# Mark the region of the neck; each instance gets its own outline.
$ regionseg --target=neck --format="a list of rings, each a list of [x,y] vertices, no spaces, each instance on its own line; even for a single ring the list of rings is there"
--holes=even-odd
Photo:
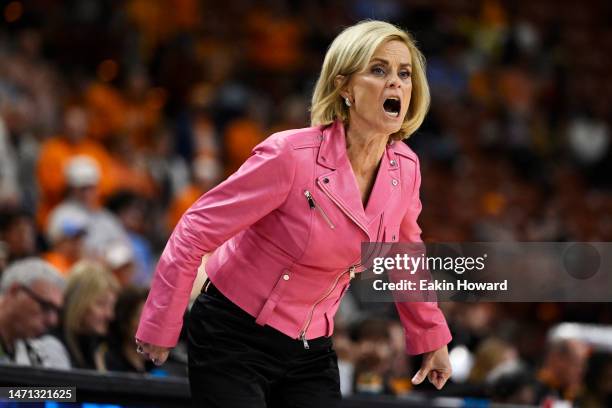
[[[390,135],[368,131],[365,126],[361,126],[355,121],[351,121],[346,130],[347,155],[356,174],[368,174],[376,169],[384,152]]]

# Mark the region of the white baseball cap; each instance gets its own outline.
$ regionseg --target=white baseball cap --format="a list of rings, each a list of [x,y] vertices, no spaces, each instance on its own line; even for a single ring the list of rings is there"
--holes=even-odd
[[[95,186],[98,184],[100,177],[100,170],[96,161],[89,156],[83,155],[73,157],[65,166],[64,171],[67,183],[70,187],[82,187]]]

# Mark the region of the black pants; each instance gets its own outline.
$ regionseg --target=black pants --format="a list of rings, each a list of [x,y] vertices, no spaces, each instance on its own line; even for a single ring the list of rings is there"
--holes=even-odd
[[[256,408],[275,407],[281,408],[336,407],[341,397],[336,353],[333,349],[331,338],[321,337],[309,341],[310,349],[304,349],[302,342],[291,338],[270,327],[257,325],[254,318],[223,296],[211,283],[199,296],[191,309],[188,334],[189,374],[190,387],[194,406],[206,408],[221,407],[225,408],[242,407]]]

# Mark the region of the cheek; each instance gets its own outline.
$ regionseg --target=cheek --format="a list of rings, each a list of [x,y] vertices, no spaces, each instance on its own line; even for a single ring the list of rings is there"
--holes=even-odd
[[[376,79],[367,78],[361,80],[355,85],[354,90],[355,99],[358,107],[360,106],[367,109],[370,108],[371,110],[372,103],[377,103],[378,99],[382,92],[384,88],[384,82]]]
[[[412,83],[410,82],[405,89],[404,98],[407,102],[405,105],[405,110],[408,111],[411,99],[412,91]]]
[[[82,326],[86,328],[90,328],[97,324],[99,322],[100,318],[100,314],[99,309],[95,306],[91,306],[83,316],[82,322]]]

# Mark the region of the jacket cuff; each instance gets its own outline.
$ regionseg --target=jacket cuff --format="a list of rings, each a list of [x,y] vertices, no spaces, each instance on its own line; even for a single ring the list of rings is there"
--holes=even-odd
[[[162,327],[150,321],[141,321],[138,328],[135,338],[139,340],[153,345],[170,348],[176,346],[181,330],[180,326],[175,328],[169,327]]]
[[[422,333],[418,336],[406,336],[406,352],[411,355],[421,354],[436,350],[447,344],[453,339],[447,324],[443,324],[435,328]]]

